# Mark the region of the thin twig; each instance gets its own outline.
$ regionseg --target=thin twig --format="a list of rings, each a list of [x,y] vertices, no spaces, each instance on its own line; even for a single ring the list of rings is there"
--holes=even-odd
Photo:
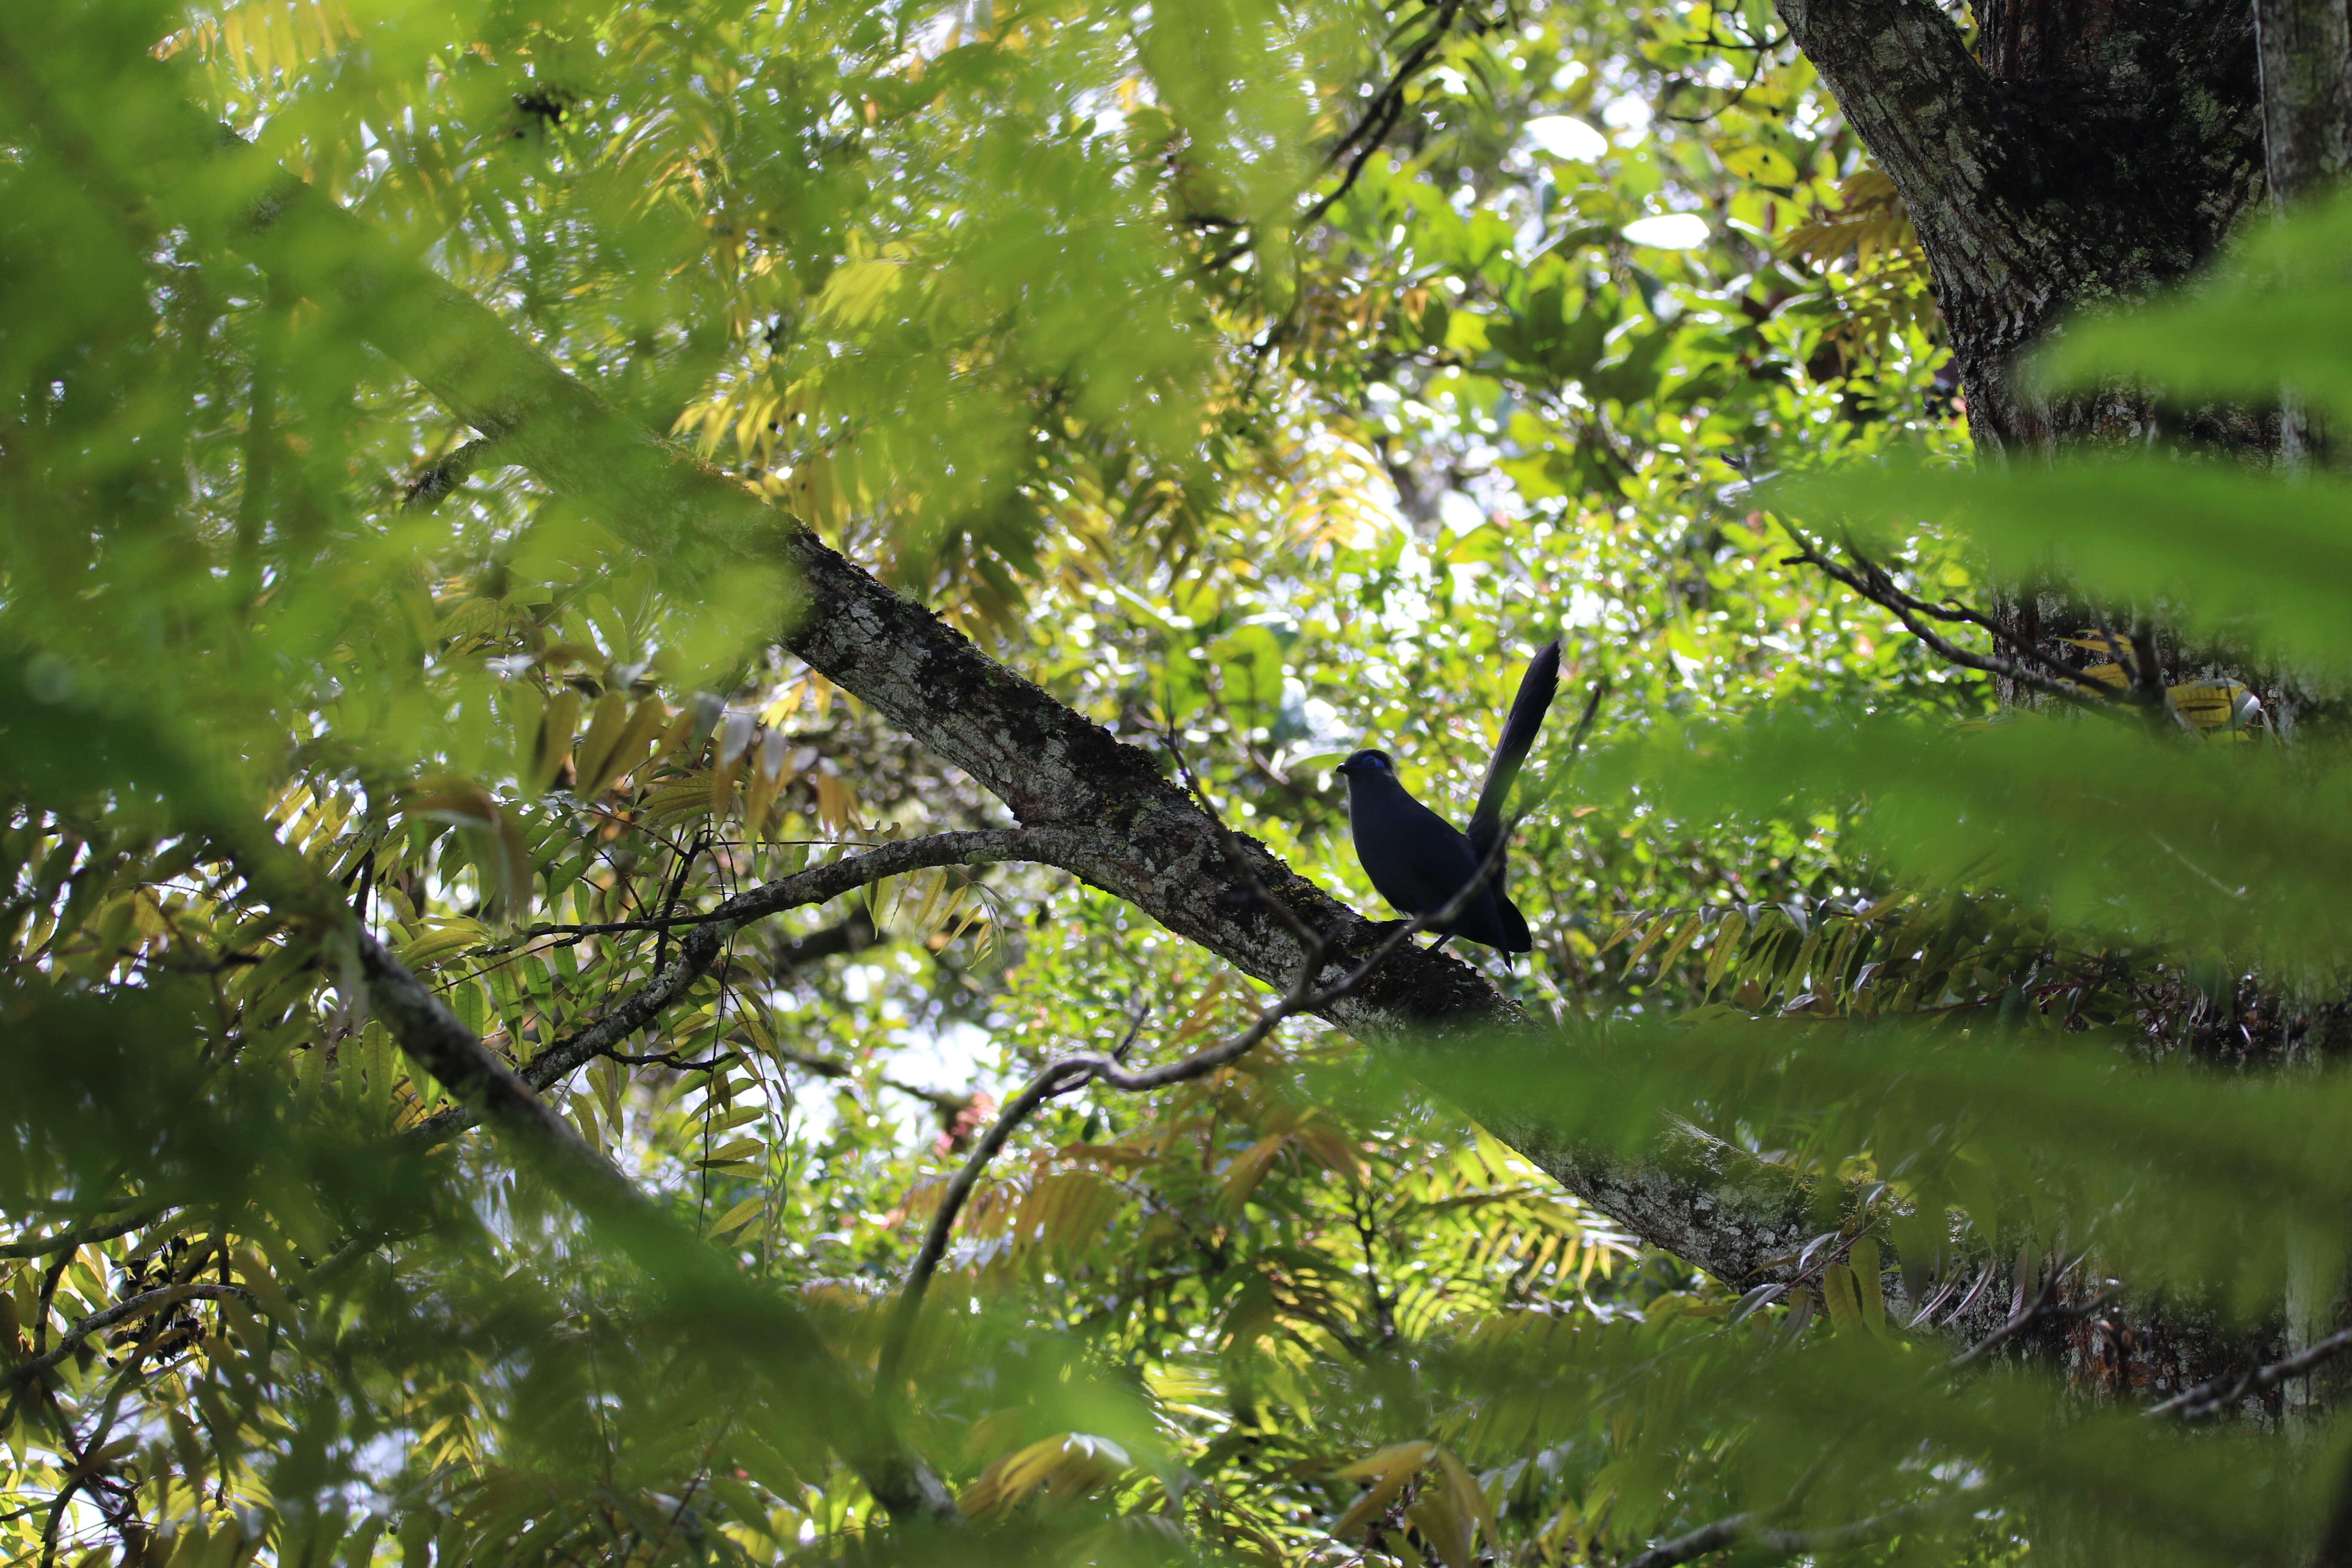
[[[660,907],[661,916],[656,918],[657,937],[654,963],[656,972],[667,963],[670,933],[666,919],[669,911],[677,909],[694,860],[710,847],[710,833],[707,830],[699,834],[689,847],[679,855],[670,886]]]
[[[1979,1505],[1989,1488],[1978,1487],[1907,1505],[1843,1525],[1808,1531],[1772,1529],[1763,1523],[1765,1516],[1751,1512],[1729,1516],[1649,1550],[1625,1563],[1622,1568],[1674,1568],[1738,1542],[1782,1556],[1827,1552],[1880,1540],[1941,1515]]]
[[[1895,613],[1909,631],[1939,657],[1953,664],[2005,679],[2054,699],[2094,710],[2114,709],[2112,689],[2056,661],[2047,661],[2073,684],[2063,684],[2004,656],[1972,654],[1922,623],[1923,614],[1949,621],[1955,617],[1894,587],[1890,582],[1882,586],[1872,578],[1879,573],[1865,574],[1834,561],[1790,530],[1800,550],[1790,562],[1811,564],[1865,599]]]
[[[1312,983],[1324,955],[1328,939],[1310,931],[1297,978],[1284,996],[1239,1034],[1172,1064],[1129,1073],[1108,1057],[1090,1055],[1063,1058],[1046,1065],[1004,1108],[943,1193],[899,1297],[877,1361],[877,1387],[887,1398],[927,1288],[944,1254],[960,1214],[982,1172],[1021,1123],[1048,1100],[1097,1080],[1125,1092],[1142,1092],[1204,1076],[1248,1053],[1291,1016],[1323,1007],[1349,994],[1399,947],[1420,931],[1453,921],[1485,885],[1508,840],[1501,835],[1479,870],[1444,907],[1397,924],[1361,963],[1329,987],[1316,988]]]
[[[1937,1368],[1937,1376],[1946,1375],[1972,1363],[2016,1336],[2042,1322],[2061,1321],[2085,1316],[2110,1303],[2119,1292],[2112,1288],[2104,1289],[2085,1301],[2067,1306],[2053,1305],[2056,1292],[2063,1279],[2084,1259],[2086,1252],[2050,1272],[2031,1303],[2012,1314],[2003,1324]]]
[[[1449,32],[1461,9],[1462,0],[1444,0],[1429,28],[1370,104],[1352,130],[1326,153],[1326,167],[1335,163],[1353,145],[1355,152],[1339,183],[1306,212],[1297,226],[1303,230],[1319,219],[1354,186],[1366,164],[1402,116],[1404,89]]]
[[[695,920],[695,929],[679,942],[677,955],[644,985],[580,1033],[549,1047],[520,1069],[520,1077],[533,1089],[543,1090],[580,1067],[617,1048],[629,1036],[653,1021],[713,965],[732,933],[752,921],[787,910],[818,904],[890,876],[945,865],[972,865],[1021,858],[1031,850],[1031,839],[1022,829],[955,831],[884,845],[785,877],[738,894]],[[475,1111],[461,1105],[427,1119],[403,1134],[405,1141],[433,1144],[474,1123]]]

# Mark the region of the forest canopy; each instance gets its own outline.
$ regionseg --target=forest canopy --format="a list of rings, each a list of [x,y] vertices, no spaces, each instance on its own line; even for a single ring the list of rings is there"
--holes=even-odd
[[[2300,152],[2293,82],[2352,83],[2345,29],[2293,46],[2204,0],[2129,22],[2171,52],[2027,27],[2048,0],[1945,12],[1895,0],[1102,4],[806,0],[67,0],[0,16],[0,1550],[43,1568],[952,1561],[1444,1564],[2352,1563],[2352,1459],[2340,1422],[2352,1164],[2344,701],[2352,504],[2328,431],[2352,423],[2351,215]],[[1440,816],[1463,823],[1529,655],[1559,641],[1562,691],[1512,800],[1506,877],[1534,947],[1519,961],[1400,921],[1358,861],[1339,763],[1372,745]],[[2121,172],[2068,185],[2095,132]]]

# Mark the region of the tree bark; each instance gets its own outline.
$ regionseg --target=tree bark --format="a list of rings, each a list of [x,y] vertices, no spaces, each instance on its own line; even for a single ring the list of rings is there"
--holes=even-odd
[[[2159,416],[2152,398],[2132,387],[2052,398],[2028,384],[2019,361],[2070,311],[2124,304],[2191,274],[2264,191],[2262,116],[2252,16],[2241,0],[1984,0],[1979,51],[1971,55],[1956,23],[1930,0],[1780,0],[1779,12],[1867,147],[1897,187],[1919,236],[1967,395],[1971,429],[1985,453],[2048,452],[2065,440],[2144,440]],[[2210,406],[2184,413],[2180,434],[2235,451],[2270,451],[2277,443],[2274,414]]]
[[[2267,177],[2273,205],[2284,210],[2339,181],[2352,162],[2352,21],[2344,0],[2253,0],[2252,11],[2257,40]]]

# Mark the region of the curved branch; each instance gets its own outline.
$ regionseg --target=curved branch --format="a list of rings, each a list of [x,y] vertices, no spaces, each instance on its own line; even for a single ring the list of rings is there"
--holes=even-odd
[[[1775,1555],[1789,1556],[1842,1550],[1883,1540],[1936,1518],[1981,1505],[1988,1489],[1980,1487],[1898,1508],[1843,1525],[1810,1530],[1769,1528],[1762,1515],[1743,1513],[1715,1521],[1647,1551],[1625,1563],[1624,1568],[1673,1568],[1736,1544],[1746,1544]]]
[[[1327,168],[1355,149],[1335,188],[1315,202],[1300,218],[1298,226],[1302,230],[1318,221],[1355,185],[1367,163],[1402,116],[1406,89],[1451,31],[1464,0],[1438,0],[1437,14],[1425,32],[1365,110],[1353,129],[1325,153]]]
[[[1266,903],[1302,941],[1306,952],[1286,994],[1239,1034],[1171,1064],[1129,1073],[1118,1063],[1118,1054],[1074,1056],[1049,1064],[1005,1107],[943,1193],[893,1312],[877,1360],[877,1389],[887,1399],[925,1294],[977,1179],[1020,1124],[1049,1100],[1098,1080],[1124,1092],[1142,1092],[1205,1076],[1249,1053],[1289,1017],[1323,1009],[1349,993],[1415,934],[1454,921],[1491,879],[1507,854],[1507,835],[1498,836],[1468,881],[1439,908],[1398,923],[1369,955],[1328,986],[1314,984],[1328,943],[1258,881],[1196,784],[1192,784],[1262,904]],[[1598,707],[1602,689],[1597,687],[1576,733],[1580,742]]]
[[[2148,1415],[2176,1415],[2185,1422],[2205,1418],[2247,1396],[2307,1373],[2340,1354],[2352,1350],[2352,1327],[2322,1338],[2296,1354],[2265,1365],[2218,1376],[2151,1406],[2144,1413]]]

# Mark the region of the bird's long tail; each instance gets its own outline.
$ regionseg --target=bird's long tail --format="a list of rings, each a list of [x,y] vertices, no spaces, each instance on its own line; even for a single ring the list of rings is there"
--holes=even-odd
[[[1483,861],[1504,829],[1503,812],[1512,786],[1539,731],[1558,689],[1559,645],[1556,638],[1540,648],[1531,659],[1518,687],[1466,832],[1475,854]]]

